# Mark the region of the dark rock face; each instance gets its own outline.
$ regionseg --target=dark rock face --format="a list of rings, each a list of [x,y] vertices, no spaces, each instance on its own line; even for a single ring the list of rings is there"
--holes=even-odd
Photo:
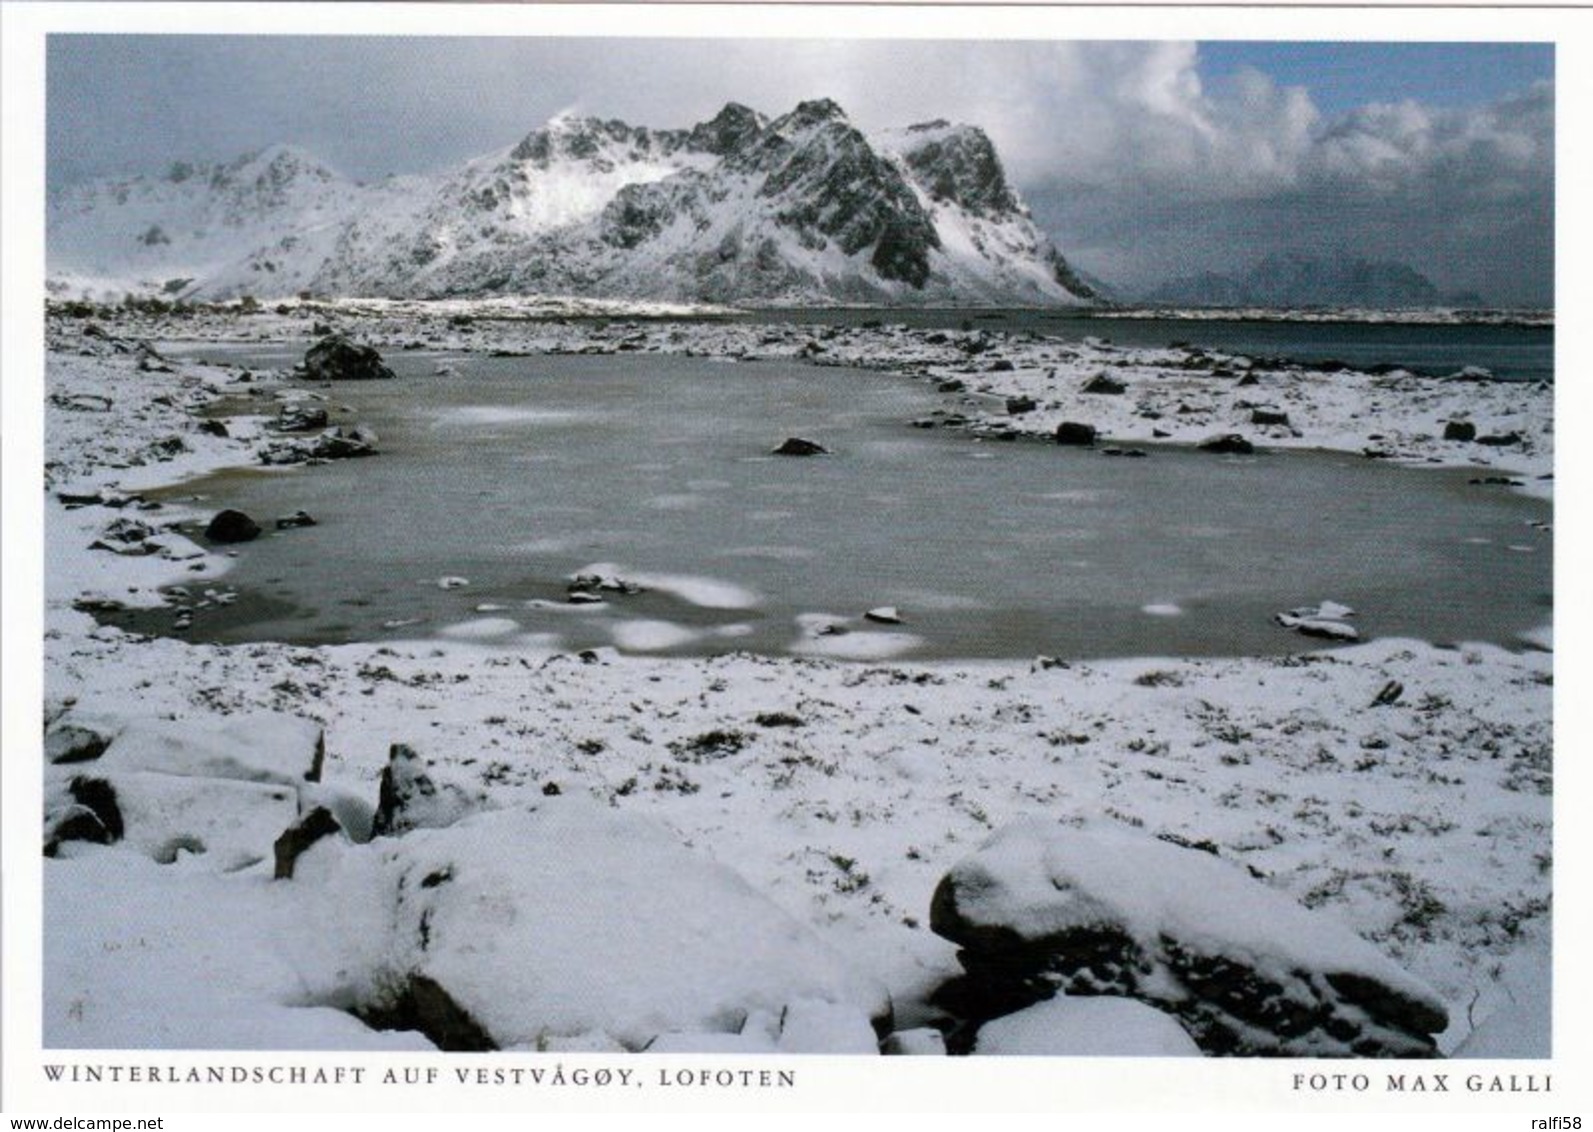
[[[380,354],[372,347],[354,343],[340,333],[323,338],[308,350],[303,361],[304,377],[309,380],[324,381],[389,379],[396,376],[382,361]]]
[[[936,1001],[965,1021],[961,1041],[969,1029],[1055,994],[1131,997],[1175,1016],[1205,1052],[1229,1056],[1430,1057],[1437,1053],[1433,1036],[1447,1028],[1447,1014],[1440,1000],[1348,930],[1305,909],[1209,854],[1153,839],[1035,825],[1005,829],[943,879],[932,900],[931,927],[960,946],[964,975],[941,988]]]
[[[1009,415],[1021,415],[1033,412],[1038,408],[1038,404],[1033,398],[1026,396],[1014,396],[1006,399],[1006,409]]]
[[[316,806],[286,830],[274,843],[275,879],[292,879],[297,859],[312,845],[324,838],[343,833],[342,827],[334,815],[324,806]]]
[[[1061,445],[1078,446],[1094,446],[1098,435],[1095,426],[1083,422],[1065,421],[1058,425],[1055,434],[1056,442]]]
[[[1523,440],[1522,436],[1517,432],[1508,432],[1510,433],[1498,434],[1480,435],[1475,438],[1475,443],[1486,446],[1495,447],[1508,447],[1521,444]]]
[[[896,166],[875,152],[861,133],[848,123],[842,110],[828,99],[800,103],[794,111],[772,123],[757,144],[730,159],[735,164],[745,163],[765,175],[757,195],[777,203],[776,221],[798,233],[811,233],[832,240],[845,256],[873,247],[870,263],[881,277],[921,288],[929,275],[929,252],[941,245],[935,225]]]
[[[798,437],[789,437],[780,446],[773,450],[773,454],[785,456],[810,456],[828,454],[829,450],[816,442]]]
[[[977,215],[999,219],[1014,214],[1020,206],[1005,177],[1003,168],[992,143],[983,130],[969,125],[950,129],[944,120],[909,126],[908,135],[921,134],[926,140],[904,152],[904,157],[934,200],[956,204]]]
[[[1251,423],[1258,426],[1288,426],[1290,422],[1287,412],[1263,407],[1257,407],[1252,410]]]
[[[1254,444],[1240,434],[1223,434],[1201,442],[1197,447],[1202,451],[1218,454],[1249,455],[1255,453]]]
[[[1447,441],[1466,442],[1474,441],[1477,436],[1477,430],[1474,423],[1467,421],[1450,421],[1445,424],[1443,439]]]
[[[205,537],[212,542],[226,544],[239,543],[253,540],[261,534],[262,528],[248,515],[238,510],[228,509],[220,512],[212,519],[205,531]]]

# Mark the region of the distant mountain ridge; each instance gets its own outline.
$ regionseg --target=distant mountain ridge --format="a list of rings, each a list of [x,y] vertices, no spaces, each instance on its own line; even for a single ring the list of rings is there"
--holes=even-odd
[[[1271,253],[1242,275],[1208,271],[1172,280],[1148,290],[1142,301],[1193,306],[1319,307],[1428,308],[1454,304],[1481,305],[1478,295],[1446,295],[1423,274],[1405,263],[1340,256],[1312,256],[1297,252]]]
[[[866,136],[833,101],[818,98],[772,120],[736,102],[690,128],[659,130],[592,118],[557,118],[512,146],[434,175],[396,177],[367,187],[348,180],[302,150],[283,145],[214,166],[173,165],[165,176],[102,181],[60,191],[50,201],[47,243],[51,288],[56,294],[156,290],[191,298],[316,294],[421,297],[536,293],[753,304],[1078,305],[1095,294],[1033,223],[987,135],[979,127],[934,121]]]

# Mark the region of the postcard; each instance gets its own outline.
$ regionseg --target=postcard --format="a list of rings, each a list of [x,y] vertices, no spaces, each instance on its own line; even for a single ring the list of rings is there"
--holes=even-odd
[[[1557,445],[1557,415],[1576,412],[1583,267],[1587,19],[1570,11],[1245,9],[1048,6],[8,5],[5,10],[5,1109],[49,1120],[77,1111],[141,1122],[196,1112],[371,1114],[372,1120],[571,1111],[906,1109],[1476,1118],[1568,1129],[1586,1107],[1582,869],[1578,735],[1575,525],[1558,531],[1556,491],[1578,460]]]

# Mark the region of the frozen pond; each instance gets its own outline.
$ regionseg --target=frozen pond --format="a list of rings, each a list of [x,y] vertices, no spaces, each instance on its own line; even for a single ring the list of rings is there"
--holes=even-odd
[[[226,582],[241,595],[231,607],[201,610],[188,636],[196,640],[330,642],[439,635],[518,648],[618,646],[625,650],[699,654],[732,650],[851,657],[996,657],[1283,653],[1321,646],[1271,624],[1273,612],[1329,599],[1354,607],[1362,635],[1517,644],[1519,634],[1549,621],[1552,585],[1548,506],[1468,481],[1474,473],[1388,467],[1356,456],[1278,452],[1237,459],[1163,447],[1135,460],[1030,441],[1003,443],[908,422],[957,402],[907,378],[790,363],[736,363],[664,355],[494,357],[392,354],[399,381],[340,385],[327,392],[380,432],[382,455],[309,468],[224,473],[168,494],[174,500],[201,493],[205,512],[236,506],[263,521],[304,508],[320,525],[269,534],[244,546]],[[569,577],[594,571],[639,582],[644,591],[577,606],[565,600]],[[302,356],[302,347],[271,356],[207,347],[192,353],[283,367]],[[799,459],[770,455],[786,436],[812,437],[832,453]],[[863,613],[894,605],[902,624],[872,624]],[[456,376],[433,375],[440,360],[455,366]]]

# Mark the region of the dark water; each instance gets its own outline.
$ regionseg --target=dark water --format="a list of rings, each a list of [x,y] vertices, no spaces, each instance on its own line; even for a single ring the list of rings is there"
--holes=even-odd
[[[1358,368],[1395,364],[1423,374],[1446,375],[1469,365],[1487,368],[1503,381],[1554,381],[1554,328],[1475,325],[1435,326],[1363,323],[1325,323],[1214,319],[1206,320],[1097,318],[1066,311],[904,310],[887,312],[850,309],[761,312],[740,317],[742,321],[816,323],[856,326],[874,320],[924,329],[981,328],[1052,335],[1072,339],[1095,337],[1123,346],[1162,347],[1183,342],[1221,352],[1285,358],[1314,363],[1336,359]]]
[[[1550,619],[1552,537],[1528,524],[1549,520],[1548,507],[1453,472],[1393,468],[1352,456],[1280,452],[1236,460],[1164,447],[1137,461],[1036,442],[1000,443],[906,423],[945,402],[925,384],[878,374],[778,363],[733,364],[666,356],[455,358],[460,377],[430,377],[437,355],[396,355],[400,380],[336,388],[383,437],[381,456],[284,471],[232,472],[185,486],[172,497],[205,494],[204,513],[233,505],[265,521],[303,507],[321,522],[244,544],[228,581],[243,595],[234,606],[198,612],[193,639],[323,642],[455,634],[518,647],[607,645],[679,653],[812,651],[850,656],[897,650],[916,658],[1284,653],[1315,645],[1270,623],[1272,612],[1328,599],[1354,606],[1362,634],[1505,642]],[[647,591],[586,609],[565,603],[566,579],[597,564],[644,583]],[[788,435],[809,436],[833,449],[829,457],[774,457],[769,451]],[[812,638],[812,614],[848,620],[849,634]],[[898,606],[903,625],[869,625],[860,615],[877,606]],[[441,577],[464,577],[468,586],[440,589]]]

